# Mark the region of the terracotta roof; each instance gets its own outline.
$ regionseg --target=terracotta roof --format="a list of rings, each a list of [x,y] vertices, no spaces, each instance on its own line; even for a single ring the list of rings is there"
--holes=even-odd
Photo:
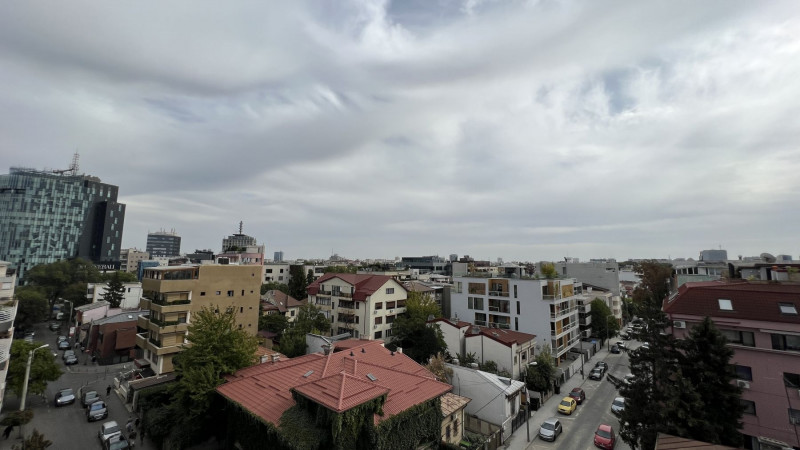
[[[333,342],[334,351],[339,351],[356,347],[363,345],[367,340],[354,338],[349,338]],[[381,340],[375,340],[382,343],[384,342]]]
[[[443,318],[437,318],[428,322],[436,322],[440,324],[440,325],[444,323],[459,329],[466,327],[472,326],[471,322],[459,321],[451,320]]]
[[[416,292],[434,292],[435,289],[421,282],[417,281],[408,281],[403,283],[404,287],[409,291]]]
[[[337,411],[345,410],[379,395],[388,394],[383,408],[384,416],[374,416],[375,423],[385,420],[415,405],[442,395],[452,389],[450,385],[437,381],[429,371],[402,353],[392,352],[385,348],[380,341],[364,341],[361,346],[327,355],[316,353],[286,360],[261,364],[244,369],[227,378],[228,382],[218,387],[217,391],[229,400],[237,403],[264,420],[277,425],[283,412],[295,404],[291,392],[292,388],[303,395]]]
[[[353,296],[353,300],[360,301],[365,301],[367,297],[373,294],[390,281],[396,281],[391,277],[383,275],[359,274],[327,273],[310,284],[307,289],[308,295],[317,295],[320,289],[320,285],[333,278],[337,278],[346,282],[355,288]],[[396,283],[400,288],[405,289],[401,283]]]
[[[689,282],[681,286],[676,294],[665,300],[664,305],[664,311],[668,314],[679,314],[703,317],[742,319],[761,321],[789,323],[800,323],[800,315],[782,314],[778,303],[791,303],[800,312],[800,284],[790,283],[772,283],[743,281],[737,282],[711,281],[713,282]],[[720,310],[719,299],[731,300],[732,310]]]
[[[442,416],[446,417],[454,413],[460,409],[466,406],[471,400],[471,399],[451,393],[445,393],[441,398],[441,404]]]
[[[471,327],[465,334],[466,338],[482,335],[501,343],[510,347],[515,343],[519,345],[536,339],[536,335],[514,331],[506,329],[486,327],[470,324],[469,322],[459,321],[456,323],[450,320],[443,318],[437,318],[428,322],[430,323],[435,322],[440,324],[446,324],[460,329],[466,327]],[[473,333],[472,327],[480,329],[479,333]]]
[[[655,449],[658,450],[678,450],[687,449],[710,450],[722,450],[733,449],[735,448],[721,445],[717,445],[709,443],[675,436],[662,433],[659,432]]]

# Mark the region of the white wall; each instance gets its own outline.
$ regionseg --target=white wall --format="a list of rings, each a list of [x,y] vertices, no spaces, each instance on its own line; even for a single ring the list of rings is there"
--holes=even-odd
[[[453,375],[450,381],[453,386],[453,393],[472,399],[465,408],[465,415],[473,415],[483,420],[503,427],[503,436],[506,440],[511,434],[511,421],[519,410],[520,396],[515,396],[509,401],[501,388],[494,383],[487,381],[487,377],[499,378],[494,375],[468,368],[447,364],[449,368],[453,369]],[[523,386],[521,382],[511,382]]]
[[[135,283],[123,283],[125,290],[124,298],[120,305],[120,309],[138,309],[140,301],[142,297],[142,287],[141,283],[137,282]],[[107,289],[107,283],[89,283],[87,286],[87,297],[92,304],[102,299]]]

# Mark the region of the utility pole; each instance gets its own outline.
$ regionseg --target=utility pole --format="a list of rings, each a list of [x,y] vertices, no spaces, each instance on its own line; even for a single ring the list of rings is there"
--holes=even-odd
[[[41,346],[29,351],[29,356],[27,362],[24,380],[21,400],[20,407],[20,411],[24,411],[25,407],[30,373],[31,363],[32,365],[32,359],[35,351],[40,349],[49,347],[49,344],[45,344]]]

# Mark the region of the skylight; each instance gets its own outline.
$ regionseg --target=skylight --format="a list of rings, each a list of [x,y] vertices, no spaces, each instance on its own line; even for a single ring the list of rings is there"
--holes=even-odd
[[[312,375],[314,371],[312,370],[311,370],[307,372],[302,376],[306,378],[307,378],[311,375]]]
[[[369,373],[366,376],[372,381],[376,381],[377,379],[373,374]]]
[[[732,305],[732,301],[728,299],[718,299],[719,306],[720,310],[725,310],[732,311],[733,309]]]
[[[779,303],[780,311],[783,314],[788,314],[797,315],[798,313],[796,308],[794,304],[790,303]]]

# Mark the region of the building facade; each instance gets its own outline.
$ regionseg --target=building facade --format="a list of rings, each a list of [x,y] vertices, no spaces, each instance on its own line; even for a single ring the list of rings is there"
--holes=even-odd
[[[574,278],[583,283],[586,283],[609,290],[616,296],[620,296],[619,273],[619,266],[616,260],[610,259],[606,260],[597,260],[589,262],[556,262],[555,267],[558,273],[563,276]]]
[[[308,286],[309,302],[319,307],[331,321],[331,328],[334,335],[349,333],[355,338],[392,340],[392,324],[397,317],[406,311],[405,303],[407,298],[407,292],[401,283],[388,276],[356,274],[338,274],[330,273],[322,276]]]
[[[168,231],[161,230],[157,232],[148,233],[147,239],[146,250],[151,258],[162,257],[172,257],[180,255],[181,238],[174,230]]]
[[[140,302],[140,309],[149,311],[149,317],[139,316],[138,321],[139,332],[136,337],[136,343],[153,372],[159,375],[173,371],[173,356],[182,350],[182,345],[189,341],[188,326],[192,319],[192,315],[206,307],[221,310],[229,308],[235,312],[237,326],[253,335],[257,334],[259,313],[260,281],[260,268],[255,266],[219,265],[187,265],[150,268],[144,270],[142,282],[143,296]]]
[[[407,257],[403,257],[401,260],[400,265],[412,269],[418,269],[420,273],[430,273],[445,274],[447,269],[448,262],[445,258],[437,256]]]
[[[742,431],[745,438],[745,448],[758,448],[758,442],[764,438],[782,441],[796,448],[800,447],[800,339],[800,284],[753,282],[712,282],[685,283],[664,304],[664,310],[672,323],[671,332],[677,338],[683,338],[708,315],[728,340],[728,345],[735,351],[732,360],[738,378],[735,382],[742,388],[742,402],[745,408]]]
[[[123,283],[124,293],[124,297],[120,305],[120,309],[137,309],[142,295],[142,285],[138,282],[128,282]],[[108,283],[87,283],[87,298],[91,304],[103,299],[108,287]]]
[[[29,269],[37,265],[78,257],[89,260],[104,268],[114,269],[118,267],[125,213],[125,205],[117,202],[118,187],[101,182],[98,177],[49,172],[23,168],[11,168],[10,174],[0,175],[0,260],[8,261],[16,270],[18,280],[22,280]]]
[[[10,360],[11,347],[14,333],[14,321],[16,317],[17,306],[17,302],[14,297],[16,281],[16,275],[9,269],[10,263],[5,261],[0,261],[0,411],[2,409],[6,388],[6,378]]]
[[[135,248],[129,248],[127,249],[122,249],[120,253],[120,270],[129,273],[137,273],[139,261],[148,260],[150,256],[147,252],[139,250]]]

